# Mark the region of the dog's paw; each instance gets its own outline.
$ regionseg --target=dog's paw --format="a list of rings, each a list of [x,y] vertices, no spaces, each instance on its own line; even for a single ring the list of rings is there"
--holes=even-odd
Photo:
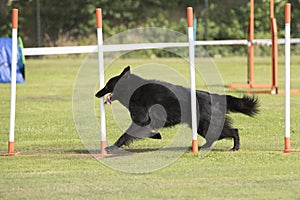
[[[211,150],[212,146],[210,143],[206,143],[200,147],[200,150],[203,151],[207,151]]]
[[[234,147],[229,150],[230,151],[235,152],[233,151],[238,151],[240,149],[238,147]]]
[[[211,149],[211,147],[205,147],[201,146],[200,149],[200,151],[210,151]]]
[[[155,139],[162,139],[162,137],[160,133],[153,133],[152,137],[151,135],[150,138]]]
[[[119,147],[115,145],[112,145],[105,148],[105,149],[107,153],[109,153],[116,149],[120,148]]]

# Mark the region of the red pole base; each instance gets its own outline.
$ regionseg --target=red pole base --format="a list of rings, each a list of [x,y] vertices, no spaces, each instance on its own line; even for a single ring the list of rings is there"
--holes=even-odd
[[[105,149],[106,145],[106,141],[101,141],[100,144],[100,155],[103,156],[107,155],[107,153]]]
[[[284,140],[284,155],[288,155],[291,151],[290,138],[289,137],[285,137]]]
[[[20,154],[20,152],[16,152],[15,154],[14,149],[14,142],[10,142],[9,140],[8,145],[8,153],[1,156],[14,156]]]
[[[198,153],[198,140],[192,140],[192,152],[194,153]]]
[[[8,145],[8,155],[11,156],[15,155],[14,150],[14,142],[10,142],[9,140]]]

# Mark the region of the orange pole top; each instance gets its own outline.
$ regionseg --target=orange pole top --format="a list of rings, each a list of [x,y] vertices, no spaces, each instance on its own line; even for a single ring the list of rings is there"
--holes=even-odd
[[[96,22],[97,28],[102,28],[102,9],[101,8],[97,8],[96,11]]]
[[[249,37],[250,41],[253,41],[254,39],[254,0],[250,0],[250,14],[249,29]]]
[[[12,27],[13,29],[17,29],[18,27],[18,9],[12,9]]]
[[[291,4],[290,3],[286,3],[285,6],[285,23],[288,24],[290,23],[291,19]]]
[[[274,16],[274,0],[270,0],[270,18],[273,18]]]
[[[254,18],[254,0],[250,0],[250,18]]]
[[[193,8],[192,7],[188,7],[187,9],[187,13],[188,27],[193,27]]]

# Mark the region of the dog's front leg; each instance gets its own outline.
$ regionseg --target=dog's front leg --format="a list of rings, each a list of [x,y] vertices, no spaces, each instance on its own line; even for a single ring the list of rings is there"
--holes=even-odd
[[[128,134],[127,133],[126,131],[114,144],[114,145],[109,146],[104,149],[108,152],[110,152],[114,150],[119,148],[124,145],[128,146],[135,138],[136,140],[136,138]]]
[[[149,126],[151,125],[144,126],[140,126],[134,123],[132,123],[125,133],[114,143],[114,145],[106,147],[106,151],[109,152],[113,151],[115,149],[119,148],[124,145],[129,146],[135,139],[148,138],[158,133],[151,132],[152,130],[153,129]]]

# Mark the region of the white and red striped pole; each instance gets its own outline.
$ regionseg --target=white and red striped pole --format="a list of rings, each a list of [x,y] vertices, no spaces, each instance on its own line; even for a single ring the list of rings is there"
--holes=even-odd
[[[104,68],[103,49],[103,43],[102,24],[102,12],[101,8],[97,8],[96,11],[96,19],[97,31],[98,51],[98,59],[99,75],[100,87],[101,89],[104,88]],[[105,146],[106,148],[106,125],[105,112],[104,101],[104,97],[101,97],[100,100],[100,147],[100,154],[102,155],[106,155]]]
[[[286,2],[285,7],[285,128],[284,147],[284,154],[289,154],[291,150],[290,141],[290,31],[291,11],[291,4]]]
[[[18,43],[17,45],[18,27],[18,9],[12,9],[12,46],[11,67],[11,98],[10,119],[10,128],[8,146],[8,154],[6,155],[12,156],[10,155],[15,155],[14,148],[15,125],[15,121],[16,103],[16,79],[17,61]]]
[[[190,71],[190,82],[191,102],[191,109],[192,129],[192,152],[197,154],[198,150],[197,129],[197,116],[196,95],[195,74],[195,43],[194,38],[193,13],[193,9],[192,7],[188,7],[187,9],[188,29],[189,50]]]

